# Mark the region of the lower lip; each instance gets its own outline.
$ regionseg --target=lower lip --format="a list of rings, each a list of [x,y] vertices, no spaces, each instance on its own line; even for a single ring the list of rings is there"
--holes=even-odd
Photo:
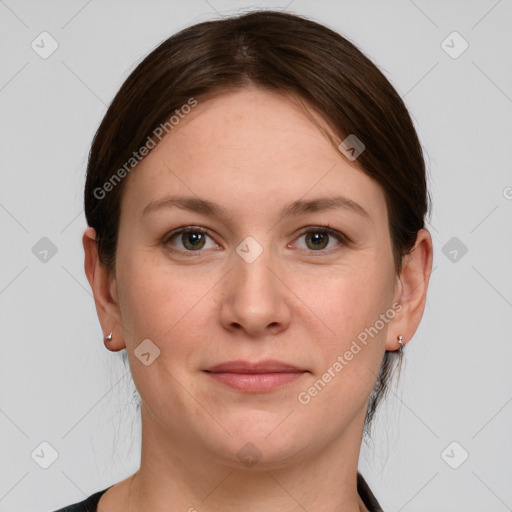
[[[246,374],[226,372],[217,372],[219,373],[206,372],[216,380],[231,387],[240,391],[251,393],[270,391],[284,385],[294,381],[302,376],[307,372],[288,372],[257,374]]]

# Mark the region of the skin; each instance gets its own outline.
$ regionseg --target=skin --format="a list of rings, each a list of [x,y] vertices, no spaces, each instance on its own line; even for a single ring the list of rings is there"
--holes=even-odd
[[[142,400],[142,453],[140,470],[104,493],[98,506],[102,512],[147,510],[218,511],[366,511],[356,489],[356,473],[366,409],[385,351],[398,350],[397,335],[409,342],[423,315],[432,260],[432,240],[427,230],[420,230],[413,253],[405,258],[400,276],[394,270],[385,197],[381,187],[335,148],[319,127],[323,119],[300,108],[289,97],[253,88],[218,95],[198,104],[129,175],[122,202],[115,273],[108,273],[98,258],[94,228],[88,228],[83,235],[86,273],[94,294],[99,319],[104,333],[114,332],[109,350],[127,349],[132,375]],[[216,381],[203,370],[218,363],[239,359],[258,361],[270,357],[308,370],[300,378],[272,391],[245,394]],[[396,302],[403,307],[308,404],[301,404],[296,397],[319,379],[365,328],[370,326]],[[368,212],[368,219],[349,209],[332,209],[281,218],[280,209],[290,202],[332,196],[335,192],[357,202]],[[185,195],[209,200],[228,210],[228,217],[221,218],[174,207],[164,208],[142,215],[145,206],[168,195]],[[185,226],[201,226],[209,232],[202,247],[194,251],[187,235],[164,239],[172,230]],[[144,339],[149,339],[160,349],[160,356],[146,367],[133,353]],[[264,252],[250,264],[235,251],[247,236],[253,236]],[[262,458],[250,468],[240,461],[236,453],[248,442],[256,446]],[[327,225],[349,238],[346,244],[332,236],[314,240],[316,226]]]

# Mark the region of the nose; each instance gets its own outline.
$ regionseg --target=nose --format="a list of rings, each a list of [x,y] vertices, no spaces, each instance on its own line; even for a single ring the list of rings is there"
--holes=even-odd
[[[240,330],[253,337],[259,337],[269,335],[275,335],[287,329],[290,325],[293,293],[286,284],[286,277],[283,272],[283,265],[274,258],[269,250],[264,250],[254,261],[250,262],[237,253],[233,253],[233,266],[224,281],[223,300],[220,310],[221,322],[225,328],[232,331]]]

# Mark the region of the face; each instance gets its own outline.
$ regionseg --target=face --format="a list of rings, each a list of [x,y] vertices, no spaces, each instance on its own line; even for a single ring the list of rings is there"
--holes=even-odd
[[[341,154],[306,113],[287,97],[249,88],[200,102],[132,172],[124,190],[117,253],[115,286],[133,378],[141,396],[148,424],[189,453],[196,450],[229,464],[240,464],[238,450],[251,442],[262,464],[273,466],[300,459],[340,442],[348,432],[361,432],[368,400],[381,364],[388,331],[392,330],[396,284],[384,194],[380,186]],[[134,353],[145,339],[145,350],[150,364],[143,364]]]

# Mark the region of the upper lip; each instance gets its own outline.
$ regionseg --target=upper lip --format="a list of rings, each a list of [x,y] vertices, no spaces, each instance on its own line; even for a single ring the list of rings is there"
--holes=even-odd
[[[239,360],[221,363],[208,368],[205,371],[213,373],[219,373],[224,372],[246,374],[284,373],[291,373],[306,372],[306,370],[293,365],[276,360],[265,360],[258,362],[252,362]]]

